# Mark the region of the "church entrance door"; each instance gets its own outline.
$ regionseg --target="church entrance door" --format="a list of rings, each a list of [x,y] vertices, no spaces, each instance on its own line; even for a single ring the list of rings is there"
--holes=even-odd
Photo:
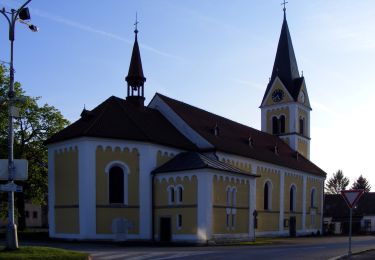
[[[171,241],[171,218],[169,217],[161,217],[160,220],[160,241]]]
[[[289,220],[289,234],[291,237],[295,237],[296,235],[296,218],[295,216],[291,216]]]

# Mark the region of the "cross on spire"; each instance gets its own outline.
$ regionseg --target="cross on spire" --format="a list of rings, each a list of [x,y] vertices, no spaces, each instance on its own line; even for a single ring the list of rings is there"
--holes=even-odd
[[[137,18],[137,11],[136,13],[136,20],[134,24],[135,28],[134,32],[135,32],[136,35],[138,32],[137,26],[139,23],[138,19]]]
[[[284,0],[282,1],[284,2],[280,4],[283,5],[283,10],[285,14],[286,11],[286,4],[289,3]]]

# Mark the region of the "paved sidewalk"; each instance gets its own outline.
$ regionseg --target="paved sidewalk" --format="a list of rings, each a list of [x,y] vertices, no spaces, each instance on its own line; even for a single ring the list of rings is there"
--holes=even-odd
[[[374,260],[375,258],[375,248],[373,249],[372,249],[357,253],[354,253],[350,258],[347,256],[337,257],[336,260],[354,259],[357,260]]]

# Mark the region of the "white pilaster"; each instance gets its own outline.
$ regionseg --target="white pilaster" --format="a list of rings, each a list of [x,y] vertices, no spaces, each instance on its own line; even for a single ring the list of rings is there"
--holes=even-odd
[[[151,171],[155,169],[157,164],[156,159],[158,150],[146,147],[140,148],[140,156],[139,189],[140,223],[140,239],[152,239],[152,193],[151,195],[152,187],[152,180]]]
[[[212,235],[212,203],[213,185],[213,181],[212,174],[208,173],[199,173],[198,176],[198,209],[197,213],[198,227],[197,235],[199,240],[207,240],[211,239]]]
[[[306,205],[307,207],[306,198],[307,180],[307,177],[305,176],[303,176],[303,183],[302,206],[302,231],[304,232],[306,228]]]
[[[48,152],[48,207],[49,207],[48,211],[48,215],[49,233],[50,237],[55,237],[55,185],[55,161],[54,154],[55,150],[49,147]]]
[[[279,227],[279,232],[283,232],[284,230],[284,189],[285,191],[284,182],[284,178],[285,174],[284,171],[281,171],[280,174],[280,193],[279,198],[280,196],[279,207]]]
[[[249,196],[249,237],[253,239],[254,239],[255,233],[254,222],[254,218],[253,213],[256,208],[256,178],[251,178],[249,181],[249,191],[250,189]]]
[[[79,215],[80,237],[84,239],[89,238],[95,237],[96,233],[96,165],[95,150],[95,146],[92,142],[88,141],[83,141],[78,144],[78,169],[79,191]]]
[[[295,104],[291,104],[289,108],[290,117],[289,124],[290,133],[294,133],[297,132],[297,109],[298,109],[296,105]]]
[[[320,231],[321,235],[323,231],[323,212],[324,196],[324,178],[321,182],[321,193],[320,191],[321,197],[320,210],[319,214],[320,212],[320,224],[321,222]]]
[[[261,108],[261,131],[266,132],[267,132],[267,110],[265,108]]]

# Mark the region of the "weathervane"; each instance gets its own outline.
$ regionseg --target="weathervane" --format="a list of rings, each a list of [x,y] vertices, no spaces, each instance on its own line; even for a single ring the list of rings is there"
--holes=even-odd
[[[286,11],[286,4],[289,3],[284,0],[282,1],[284,2],[280,4],[283,5],[283,10],[285,14]]]
[[[137,18],[137,11],[136,13],[136,20],[134,24],[135,28],[134,32],[137,34],[138,32],[137,26],[139,23],[138,19]]]

